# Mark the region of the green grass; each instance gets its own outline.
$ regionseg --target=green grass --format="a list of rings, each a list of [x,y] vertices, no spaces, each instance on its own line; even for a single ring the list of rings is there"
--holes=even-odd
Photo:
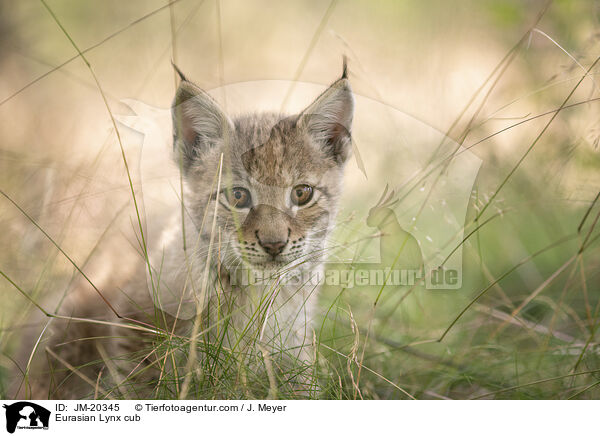
[[[86,367],[56,366],[54,377],[87,378],[87,398],[207,398],[444,399],[597,399],[600,395],[600,350],[596,335],[600,313],[598,221],[600,216],[597,105],[595,26],[584,1],[564,12],[567,3],[525,5],[509,0],[501,7],[489,2],[474,3],[474,11],[451,12],[465,29],[481,20],[483,38],[494,48],[495,62],[467,99],[454,105],[450,123],[438,127],[459,144],[477,153],[483,160],[464,224],[462,289],[453,291],[400,288],[324,286],[319,299],[319,315],[308,339],[315,342],[317,360],[313,364],[296,360],[291,349],[268,355],[253,342],[231,350],[213,332],[227,333],[226,319],[205,327],[192,323],[181,333],[171,334],[159,313],[148,323],[135,322],[118,333],[144,335],[143,349],[91,362],[104,368],[98,380],[87,377]],[[84,62],[74,75],[89,86],[84,100],[103,104],[94,117],[113,119],[113,133],[91,156],[63,158],[82,144],[62,140],[82,137],[75,126],[42,138],[51,150],[43,154],[16,146],[36,138],[32,128],[20,133],[4,123],[0,128],[4,143],[0,148],[0,223],[4,231],[0,238],[0,295],[0,398],[5,398],[16,351],[32,315],[43,309],[51,317],[58,313],[61,300],[83,275],[95,287],[89,265],[108,251],[116,233],[137,228],[139,262],[148,262],[136,185],[123,150],[120,168],[108,168],[118,126],[114,122],[115,96],[129,96],[120,86],[127,78],[111,78],[97,49],[161,16],[159,35],[175,43],[164,51],[164,41],[155,41],[148,30],[138,30],[162,56],[151,61],[168,69],[168,55],[180,62],[193,54],[189,23],[210,22],[218,32],[193,36],[217,47],[214,85],[249,79],[243,74],[229,78],[224,67],[235,58],[227,41],[242,37],[230,28],[223,5],[207,14],[196,14],[208,5],[181,0],[168,7],[161,3],[146,11],[124,10],[118,26],[107,26],[93,44],[79,43],[78,37],[89,37],[82,23],[95,12],[93,4],[74,12],[64,3],[42,2],[52,15],[43,17],[25,7],[20,16],[55,26],[51,47],[40,52],[70,59],[43,73],[32,67],[27,81],[1,88],[0,109],[6,114],[32,111],[45,95],[57,103],[64,97],[47,82],[76,62]],[[360,2],[349,5],[333,2],[323,9],[306,9],[312,24],[300,32],[295,67],[279,73],[296,81],[304,78],[327,30],[363,14],[366,28],[343,33],[356,88],[387,104],[388,95],[378,90],[392,75],[385,60],[359,59],[362,37],[398,12],[392,3],[373,11]],[[351,244],[374,194],[345,192],[336,239]],[[411,32],[436,41],[437,50],[459,52],[460,48],[440,40],[457,30],[440,28],[432,35],[421,35],[417,26]],[[429,14],[423,6],[411,6],[412,16],[435,18],[451,11],[440,1]],[[150,74],[126,85],[142,91],[156,81]],[[30,38],[16,17],[8,39]],[[93,208],[99,184],[115,191]],[[123,211],[136,210],[135,219],[120,228],[117,222]],[[7,77],[15,71],[5,62],[0,67]],[[155,364],[151,368],[136,364],[146,357]],[[479,63],[479,51],[469,54],[473,66]],[[378,249],[368,240],[361,247],[370,252]],[[33,116],[24,121],[28,127],[40,122]],[[125,44],[116,46],[125,53],[132,48]],[[146,94],[166,104],[162,95]],[[48,194],[50,185],[58,186],[58,192]],[[265,25],[277,25],[260,16]],[[42,330],[45,320],[33,327]],[[382,156],[379,168],[387,168]],[[401,214],[402,201],[394,209]]]

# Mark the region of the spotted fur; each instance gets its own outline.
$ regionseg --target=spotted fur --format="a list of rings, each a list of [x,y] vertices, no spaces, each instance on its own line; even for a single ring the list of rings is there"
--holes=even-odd
[[[165,222],[163,234],[154,245],[153,265],[160,265],[160,273],[155,271],[154,284],[183,294],[179,315],[191,308],[192,315],[188,321],[164,314],[158,316],[146,283],[146,265],[141,264],[126,283],[114,283],[106,293],[118,312],[147,324],[160,319],[161,327],[183,335],[189,334],[195,320],[201,319],[203,329],[227,317],[227,328],[208,329],[208,340],[252,354],[259,350],[269,350],[272,356],[293,355],[307,361],[311,356],[312,326],[320,283],[304,283],[286,279],[301,272],[322,272],[328,235],[333,225],[342,188],[343,168],[351,153],[351,131],[353,99],[345,67],[344,74],[301,113],[293,115],[269,113],[231,117],[206,93],[180,73],[181,82],[173,103],[173,158],[180,167],[185,187],[185,242],[182,236],[181,210],[175,210]],[[63,368],[53,379],[43,376],[48,370],[32,371],[30,392],[23,390],[16,396],[39,398],[78,398],[91,389],[81,376],[96,381],[102,369],[104,380],[109,372],[102,363],[107,355],[113,358],[123,378],[160,356],[146,353],[153,340],[152,335],[124,330],[120,327],[57,320],[52,326],[56,336],[42,344],[51,348],[74,368],[83,365],[79,375],[71,373],[60,360],[50,359],[52,366]],[[122,322],[99,301],[97,294],[88,290],[75,293],[65,305],[68,315],[106,319],[118,323]],[[155,369],[145,372],[141,379],[151,389],[131,388],[134,394],[149,396],[161,373]],[[304,184],[312,189],[311,200],[300,207],[291,200],[292,188]],[[244,188],[252,198],[247,208],[237,208],[229,201],[233,188]],[[234,279],[240,270],[270,278],[262,284],[240,285]],[[103,337],[101,347],[91,340],[81,339]],[[215,175],[221,173],[220,190],[216,188]]]

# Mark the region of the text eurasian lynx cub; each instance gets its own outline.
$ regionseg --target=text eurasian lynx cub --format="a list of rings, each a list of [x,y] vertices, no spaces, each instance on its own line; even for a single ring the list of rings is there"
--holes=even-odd
[[[120,327],[123,322],[96,297],[73,295],[65,306],[69,316],[111,322],[110,324],[56,320],[47,332],[38,352],[27,379],[16,396],[39,398],[79,398],[97,393],[107,396],[156,396],[166,373],[182,382],[191,371],[196,378],[203,376],[188,364],[192,358],[199,362],[214,357],[213,349],[242,365],[273,366],[262,360],[311,362],[313,334],[311,325],[320,284],[302,280],[303,272],[319,272],[323,267],[327,236],[333,226],[342,185],[343,168],[351,153],[351,128],[354,101],[344,66],[344,74],[301,113],[290,116],[268,113],[231,117],[206,93],[180,74],[181,80],[172,108],[174,160],[180,168],[184,187],[183,209],[173,211],[154,252],[162,253],[164,261],[140,266],[138,273],[120,289],[103,290],[116,312],[137,323],[137,330]],[[177,309],[163,312],[156,288],[167,289],[180,297]],[[188,320],[177,319],[179,312],[191,307],[196,315]],[[176,356],[183,362],[177,371],[165,369],[169,365],[177,367]],[[155,326],[159,333],[148,333],[148,326]],[[191,346],[199,349],[190,353]]]

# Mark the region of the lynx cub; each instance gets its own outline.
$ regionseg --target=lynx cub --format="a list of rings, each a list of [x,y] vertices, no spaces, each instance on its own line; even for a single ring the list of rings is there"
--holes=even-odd
[[[121,292],[107,290],[107,297],[119,313],[187,339],[181,342],[184,353],[188,353],[191,333],[199,349],[197,359],[199,363],[210,354],[209,347],[219,345],[224,353],[251,358],[265,353],[278,362],[294,359],[304,362],[311,361],[313,335],[311,325],[320,284],[310,279],[323,268],[327,237],[333,225],[342,185],[343,168],[351,153],[351,129],[354,101],[344,65],[344,74],[301,113],[290,116],[268,113],[231,117],[207,94],[179,72],[181,79],[172,107],[174,160],[180,168],[185,188],[185,243],[182,237],[182,210],[174,210],[157,245],[165,260],[153,259],[151,272],[142,264],[136,276],[123,286]],[[76,398],[94,393],[91,384],[108,380],[121,385],[114,391],[143,396],[157,395],[153,388],[162,374],[159,370],[139,371],[144,367],[173,361],[154,347],[155,335],[96,323],[57,321],[53,324],[54,336],[43,344],[52,354],[45,356],[38,350],[37,360],[44,360],[44,368],[31,366],[30,390],[21,389],[17,396]],[[119,322],[104,305],[98,310],[98,295],[87,297],[75,295],[70,299],[71,317],[108,319]],[[146,287],[145,275],[151,288],[167,288],[181,297],[176,311],[159,312],[160,303]],[[191,307],[196,315],[187,321],[177,318],[178,311]],[[123,388],[141,372],[135,381],[137,387]],[[93,309],[87,298],[94,298]]]

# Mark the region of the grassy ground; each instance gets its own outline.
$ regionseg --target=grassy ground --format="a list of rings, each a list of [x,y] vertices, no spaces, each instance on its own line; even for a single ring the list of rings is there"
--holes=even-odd
[[[600,352],[595,335],[600,314],[600,258],[598,235],[600,173],[598,107],[598,6],[593,2],[472,1],[450,6],[445,2],[247,2],[179,0],[169,7],[163,2],[77,2],[28,0],[0,5],[3,55],[0,60],[0,224],[4,230],[0,235],[0,397],[4,397],[14,353],[38,301],[50,312],[84,270],[94,280],[104,274],[120,274],[113,264],[101,262],[117,236],[137,225],[130,188],[109,114],[127,112],[118,100],[131,97],[165,109],[172,100],[174,79],[169,60],[173,59],[204,88],[262,80],[282,80],[326,84],[339,75],[341,54],[348,54],[353,88],[357,96],[357,142],[367,177],[356,162],[350,165],[336,239],[348,242],[356,234],[368,234],[364,222],[385,182],[397,189],[408,177],[400,162],[410,150],[447,136],[482,160],[456,246],[462,248],[462,285],[459,290],[326,286],[320,296],[314,339],[319,352],[316,365],[306,368],[299,363],[270,371],[256,349],[241,366],[241,354],[230,354],[217,343],[200,343],[198,365],[189,372],[190,341],[157,336],[147,346],[161,356],[172,355],[178,371],[170,371],[155,395],[161,398],[178,398],[187,379],[190,398],[295,397],[287,379],[299,372],[318,374],[321,398],[425,399],[468,398],[512,399],[599,398]],[[391,120],[383,130],[364,112],[370,100],[388,109],[379,119]],[[430,129],[394,130],[417,120]],[[122,212],[134,218],[120,229],[115,223]],[[411,205],[401,201],[393,209],[400,218]],[[116,398],[124,394],[108,383],[101,388]],[[405,148],[389,151],[390,138],[399,139]],[[237,95],[229,93],[222,103],[231,107]],[[367,253],[378,249],[365,242]]]

